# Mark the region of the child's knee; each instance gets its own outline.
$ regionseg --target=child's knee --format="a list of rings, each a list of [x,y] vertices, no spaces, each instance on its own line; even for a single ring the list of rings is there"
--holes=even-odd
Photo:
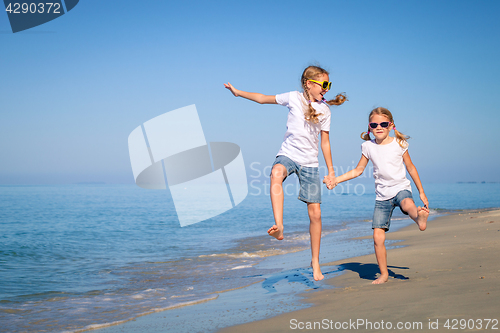
[[[374,245],[377,246],[384,246],[385,244],[385,238],[379,237],[378,238],[374,237]]]
[[[385,230],[380,228],[375,228],[374,231],[373,236],[374,244],[378,246],[381,245],[383,245],[385,242]]]
[[[308,207],[308,213],[311,221],[315,222],[317,221],[321,221],[321,209],[319,204],[309,204]]]
[[[273,166],[271,173],[271,180],[279,181],[283,181],[286,177],[286,167],[280,164],[277,164]]]
[[[405,212],[406,211],[414,207],[416,207],[414,202],[412,198],[406,198],[402,200],[400,204],[401,210],[402,208]]]

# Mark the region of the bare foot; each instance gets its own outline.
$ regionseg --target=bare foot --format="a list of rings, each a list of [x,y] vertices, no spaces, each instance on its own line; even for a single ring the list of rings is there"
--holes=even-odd
[[[311,262],[311,266],[313,269],[313,277],[315,281],[318,281],[324,279],[324,277],[322,273],[321,274],[321,269],[319,263],[320,262],[315,262],[314,265],[312,260]]]
[[[284,239],[283,232],[283,228],[279,229],[277,225],[273,225],[268,231],[268,234],[273,237],[274,237],[278,240],[282,240]]]
[[[382,284],[387,282],[388,280],[388,275],[381,275],[381,276],[372,282],[372,284]]]
[[[418,207],[418,213],[417,220],[416,222],[420,230],[422,231],[426,230],[427,220],[429,215],[429,211],[427,208],[423,207]]]

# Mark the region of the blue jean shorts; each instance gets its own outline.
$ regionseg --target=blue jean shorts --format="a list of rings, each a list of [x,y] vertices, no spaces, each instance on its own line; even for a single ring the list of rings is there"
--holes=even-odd
[[[394,197],[388,200],[380,201],[376,200],[373,218],[372,229],[377,228],[381,228],[387,231],[389,230],[391,217],[394,209],[397,205],[404,214],[408,215],[408,213],[402,210],[400,205],[404,199],[409,198],[413,200],[412,193],[408,190],[402,190]]]
[[[283,155],[278,155],[273,163],[273,167],[277,164],[283,165],[287,170],[287,174],[283,181],[292,173],[296,173],[299,179],[300,187],[298,198],[300,200],[307,203],[321,203],[321,186],[318,167],[304,167],[295,162],[289,158]]]

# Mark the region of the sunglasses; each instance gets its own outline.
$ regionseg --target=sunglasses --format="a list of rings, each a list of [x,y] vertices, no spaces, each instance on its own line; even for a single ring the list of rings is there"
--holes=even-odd
[[[332,83],[328,81],[322,81],[310,80],[311,79],[307,80],[318,84],[322,87],[322,89],[326,90],[330,90]]]
[[[371,122],[373,123],[369,123],[370,128],[375,129],[378,127],[379,124],[382,128],[386,128],[388,127],[393,123],[389,122],[383,122],[379,123]]]

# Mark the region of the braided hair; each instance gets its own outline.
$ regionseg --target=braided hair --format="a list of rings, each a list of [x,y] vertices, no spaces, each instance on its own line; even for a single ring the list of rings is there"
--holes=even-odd
[[[307,85],[307,81],[317,79],[320,75],[324,74],[329,75],[329,72],[322,68],[317,66],[308,66],[303,72],[301,79],[301,84],[308,102],[305,106],[305,118],[306,120],[315,124],[319,122],[319,118],[318,118],[321,114],[316,113],[316,110],[312,107],[311,102],[311,98],[308,91]],[[344,103],[347,99],[345,93],[339,93],[334,99],[327,101],[323,100],[326,104],[331,105],[340,105]]]

